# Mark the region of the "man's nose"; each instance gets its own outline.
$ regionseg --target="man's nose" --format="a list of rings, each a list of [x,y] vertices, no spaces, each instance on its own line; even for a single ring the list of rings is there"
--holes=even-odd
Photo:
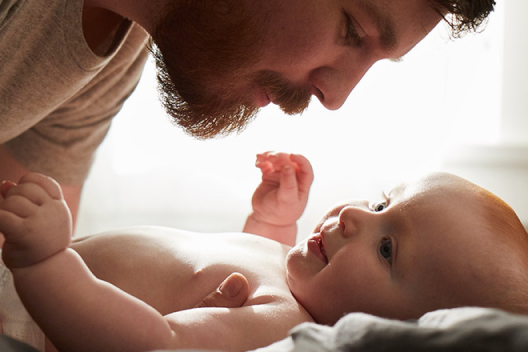
[[[343,55],[330,65],[320,67],[312,71],[310,78],[310,82],[320,93],[318,97],[324,107],[330,110],[336,110],[342,106],[352,91],[370,68],[377,60],[366,58],[360,58],[356,55]]]
[[[343,236],[346,238],[357,236],[368,228],[372,226],[372,213],[368,207],[369,206],[361,206],[352,205],[344,207],[340,212],[339,215],[339,222],[343,229]]]
[[[352,91],[374,63],[370,61],[365,61],[358,63],[350,62],[346,64],[331,66],[326,66],[315,69],[312,73],[310,79],[310,83],[321,93],[318,97],[324,107],[330,110],[337,110],[343,105]]]

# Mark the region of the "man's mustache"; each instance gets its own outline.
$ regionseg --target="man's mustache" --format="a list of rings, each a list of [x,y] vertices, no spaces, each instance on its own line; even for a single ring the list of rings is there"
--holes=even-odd
[[[282,111],[289,115],[302,113],[308,106],[311,98],[311,93],[308,89],[299,87],[294,87],[279,74],[271,71],[261,71],[255,75],[254,82],[264,89],[272,101],[280,107]]]

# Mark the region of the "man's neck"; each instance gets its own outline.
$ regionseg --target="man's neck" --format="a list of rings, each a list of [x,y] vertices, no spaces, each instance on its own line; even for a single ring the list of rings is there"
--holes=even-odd
[[[100,56],[105,56],[112,48],[117,35],[118,30],[123,21],[123,17],[111,11],[98,7],[85,7],[83,8],[82,19],[82,26],[85,39],[91,50],[96,54]]]
[[[96,8],[106,10],[106,11],[97,10],[93,12],[98,12],[101,16],[102,21],[110,21],[110,26],[114,24],[117,18],[127,18],[137,23],[145,29],[148,33],[152,33],[155,28],[159,16],[162,15],[165,7],[168,2],[176,2],[181,0],[84,0],[83,11]],[[113,13],[113,15],[108,14],[104,15],[105,12]]]

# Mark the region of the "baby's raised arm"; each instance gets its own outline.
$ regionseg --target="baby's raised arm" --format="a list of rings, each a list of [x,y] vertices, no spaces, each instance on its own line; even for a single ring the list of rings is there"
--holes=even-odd
[[[262,172],[262,181],[255,191],[252,200],[253,211],[248,217],[244,228],[244,232],[256,234],[291,246],[295,245],[297,232],[297,221],[305,210],[311,185],[313,181],[313,171],[310,163],[304,156],[296,154],[267,152],[257,155],[256,165]]]

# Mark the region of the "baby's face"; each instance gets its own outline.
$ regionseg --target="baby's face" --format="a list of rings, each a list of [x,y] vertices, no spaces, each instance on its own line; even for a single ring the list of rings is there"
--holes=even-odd
[[[447,173],[435,173],[411,184],[399,186],[392,190],[385,199],[377,202],[353,201],[335,207],[324,216],[310,237],[292,248],[287,257],[288,283],[293,294],[319,323],[333,324],[344,314],[350,312],[362,312],[397,319],[416,318],[430,310],[470,304],[475,294],[494,272],[492,267],[507,265],[500,241],[483,226],[483,208],[474,195],[480,188],[463,179]]]

